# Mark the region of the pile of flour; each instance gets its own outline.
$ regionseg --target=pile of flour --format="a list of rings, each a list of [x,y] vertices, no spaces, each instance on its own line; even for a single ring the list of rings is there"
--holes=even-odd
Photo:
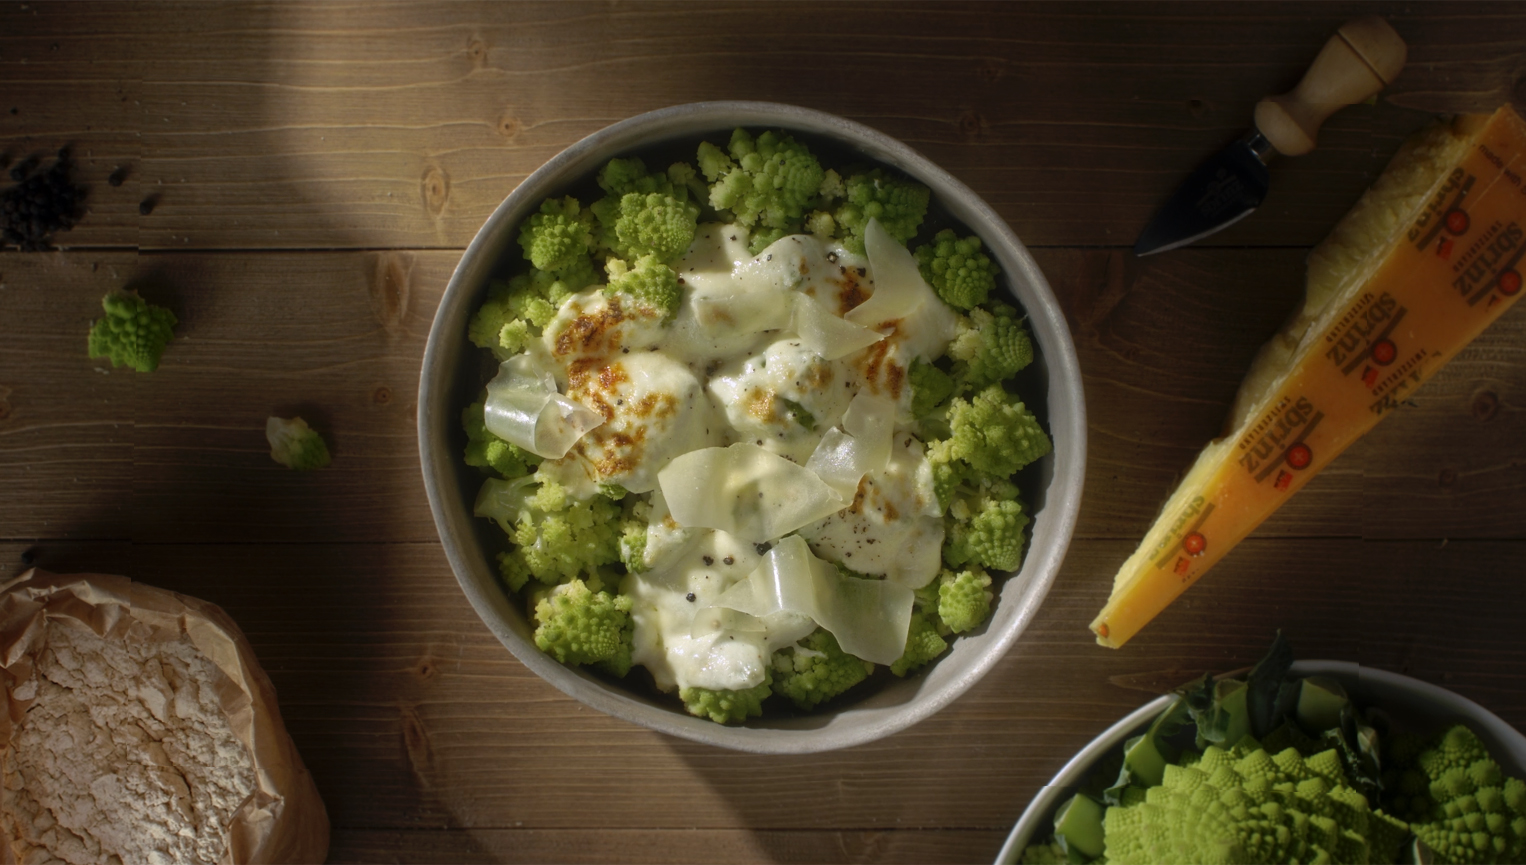
[[[20,862],[115,863],[215,863],[225,856],[230,819],[254,789],[255,777],[251,755],[233,733],[215,693],[218,670],[185,638],[167,642],[133,639],[109,642],[76,625],[49,619],[46,648],[36,659],[37,675],[14,692],[19,699],[36,699],[14,732],[9,750],[0,755],[0,819]]]

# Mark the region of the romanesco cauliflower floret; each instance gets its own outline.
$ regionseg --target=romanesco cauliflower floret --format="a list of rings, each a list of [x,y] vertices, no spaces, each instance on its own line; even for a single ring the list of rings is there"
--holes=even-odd
[[[775,690],[803,709],[809,709],[847,690],[865,679],[875,669],[873,664],[844,652],[833,635],[824,629],[818,629],[794,647],[784,648],[774,654],[771,661]]]
[[[749,248],[755,254],[783,235],[800,232],[805,211],[820,195],[824,173],[819,163],[806,146],[788,135],[773,131],[765,131],[755,139],[742,128],[733,132],[725,154],[711,142],[702,142],[697,153],[700,169],[711,183],[710,202],[717,210],[730,210],[737,222],[752,229]]]
[[[495,472],[506,479],[524,476],[541,462],[541,458],[510,443],[487,430],[484,415],[484,402],[480,400],[467,406],[462,412],[462,423],[468,437],[468,442],[465,452],[465,461],[467,465]]]
[[[555,315],[557,306],[568,297],[597,280],[589,257],[583,256],[577,264],[567,270],[554,273],[533,269],[506,282],[496,281],[490,284],[488,298],[468,323],[468,337],[478,347],[491,349],[499,359],[506,359],[524,350],[531,340],[540,336],[542,329]]]
[[[995,285],[996,265],[981,250],[981,240],[976,236],[960,239],[952,229],[944,229],[934,236],[933,243],[919,247],[914,254],[924,278],[947,304],[961,310],[970,310],[984,303]]]
[[[680,689],[679,695],[687,710],[694,715],[707,718],[720,724],[739,723],[750,717],[762,715],[762,702],[771,695],[771,675],[765,670],[765,680],[755,687],[742,690],[716,690],[694,687]]]
[[[595,592],[581,579],[574,579],[549,590],[535,605],[534,616],[537,625],[534,635],[535,645],[562,663],[583,665],[598,664],[622,677],[630,668],[633,622],[629,614],[633,603],[629,597],[602,591]]]
[[[976,469],[996,477],[1007,477],[1051,451],[1052,444],[1034,416],[1018,398],[1009,394],[998,384],[992,384],[968,400],[956,396],[950,403],[949,420],[951,432],[949,456],[966,462]]]
[[[610,259],[606,265],[610,278],[604,291],[608,295],[623,293],[649,308],[663,313],[665,322],[671,320],[677,313],[681,298],[677,274],[653,255],[648,255],[635,260],[634,267],[630,267],[621,259]]]
[[[649,520],[652,509],[650,502],[632,496],[625,507],[621,525],[620,552],[620,559],[629,573],[642,573],[648,569],[645,558]]]
[[[952,567],[959,567],[969,563],[1000,571],[1016,570],[1021,563],[1026,529],[1030,521],[1020,502],[1013,498],[999,499],[986,494],[979,494],[968,500],[959,500],[968,510],[953,505],[947,525],[947,537],[943,550],[944,560]],[[960,519],[960,512],[968,513],[968,519]]]
[[[305,471],[327,466],[331,459],[325,440],[300,417],[289,419],[272,416],[267,418],[266,437],[271,449],[271,456],[275,461],[292,469]]]
[[[953,394],[955,385],[952,378],[937,367],[917,357],[913,362],[907,375],[912,388],[912,396],[911,407],[913,416],[919,418],[932,414],[934,410]]]
[[[576,199],[569,196],[561,199],[548,199],[542,205],[538,213],[532,215],[521,224],[519,242],[527,259],[539,270],[551,272],[570,269],[589,254],[593,245],[593,215],[584,209]]]
[[[954,374],[960,385],[961,392],[980,389],[1008,378],[1025,368],[1033,361],[1034,353],[1030,336],[1013,308],[1002,303],[992,303],[989,310],[979,308],[971,311],[967,319],[959,319],[957,335],[949,347],[949,355],[955,359]]]
[[[912,612],[906,646],[901,657],[890,665],[891,672],[897,676],[902,677],[930,662],[945,651],[948,647],[948,643],[939,632],[939,623],[934,612],[917,609]]]
[[[511,589],[518,591],[529,576],[551,586],[593,572],[600,566],[619,561],[621,528],[619,505],[601,496],[579,500],[557,483],[533,476],[507,481],[487,480],[474,513],[496,520],[517,547],[500,556],[500,570]]]
[[[612,246],[615,253],[623,257],[654,256],[661,261],[672,261],[684,253],[694,239],[699,208],[686,200],[661,193],[654,192],[649,194],[630,193],[621,197],[613,225],[614,239]]]
[[[157,368],[164,349],[173,337],[173,328],[178,322],[176,316],[167,309],[149,303],[134,292],[115,291],[103,297],[102,306],[107,315],[93,323],[86,342],[89,358],[107,357],[115,366],[128,366],[139,372],[151,372]]]
[[[956,572],[947,570],[942,572],[938,582],[938,616],[951,632],[960,633],[968,631],[980,625],[989,616],[993,596],[989,589],[992,581],[989,575],[978,567]]]
[[[871,219],[877,219],[890,235],[903,245],[915,235],[925,215],[930,198],[930,189],[918,183],[890,176],[882,169],[876,169],[849,177],[845,184],[845,200],[833,215],[839,227],[846,232],[842,240],[844,247],[857,254],[864,254],[864,233]]]

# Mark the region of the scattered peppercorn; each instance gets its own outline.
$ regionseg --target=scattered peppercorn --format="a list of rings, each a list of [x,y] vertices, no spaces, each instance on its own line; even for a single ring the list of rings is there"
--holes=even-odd
[[[0,246],[15,245],[25,252],[49,249],[53,233],[72,228],[82,216],[86,189],[71,182],[69,177],[72,164],[68,147],[58,150],[56,161],[47,169],[39,172],[40,159],[35,156],[24,160],[10,168],[9,175],[16,185],[0,193]]]
[[[686,600],[690,602],[696,601],[696,596],[694,592],[689,592],[686,596]]]
[[[129,174],[129,168],[126,166],[118,166],[108,178],[109,185],[113,187],[120,187],[125,181]]]
[[[139,205],[139,212],[141,216],[147,216],[151,214],[157,205],[159,197],[156,193],[144,199]]]
[[[728,555],[723,559],[723,563],[729,566],[735,563],[734,557]]]

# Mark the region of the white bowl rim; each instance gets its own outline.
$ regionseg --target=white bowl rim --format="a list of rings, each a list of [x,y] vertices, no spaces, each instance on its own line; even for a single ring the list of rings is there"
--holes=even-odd
[[[519,661],[562,692],[605,713],[668,734],[721,747],[756,753],[812,753],[864,744],[910,726],[941,710],[979,680],[1002,658],[1031,621],[1057,575],[1077,522],[1084,477],[1086,438],[1084,395],[1077,356],[1062,310],[1037,264],[1007,224],[967,186],[907,145],[869,127],[825,112],[772,102],[714,101],[681,104],[641,114],[596,131],[558,153],[519,184],[493,212],[468,246],[449,281],[430,330],[421,368],[417,420],[422,471],[429,503],[446,555],[461,587],[480,618]],[[891,708],[865,707],[875,696],[833,713],[829,721],[807,717],[800,726],[723,726],[645,701],[555,661],[504,624],[504,592],[486,588],[480,571],[486,564],[454,541],[449,522],[462,516],[459,497],[446,496],[444,479],[453,468],[443,424],[454,421],[434,406],[434,382],[448,383],[455,374],[442,347],[456,323],[447,319],[447,307],[463,304],[492,270],[493,251],[570,167],[611,158],[654,141],[707,134],[733,126],[781,128],[826,137],[928,184],[940,204],[986,243],[1025,312],[1048,377],[1047,409],[1054,448],[1044,506],[1035,516],[1024,566],[1002,586],[1009,611],[998,611],[979,638],[964,637],[933,668],[944,666],[957,654],[965,655],[955,675],[921,678],[915,698]],[[973,639],[983,640],[959,654],[959,646]]]
[[[1478,735],[1498,762],[1512,763],[1515,773],[1526,773],[1526,736],[1477,703],[1441,687],[1408,676],[1347,661],[1313,659],[1295,662],[1289,675],[1304,676],[1324,675],[1334,677],[1354,692],[1366,685],[1416,698],[1435,708],[1427,713],[1438,724],[1449,723],[1438,719],[1450,717],[1452,723],[1466,723]],[[995,860],[996,865],[1013,865],[1021,860],[1021,854],[1057,808],[1083,781],[1093,763],[1152,721],[1170,705],[1175,695],[1167,694],[1154,699],[1123,717],[1077,752],[1036,795],[1015,824]]]

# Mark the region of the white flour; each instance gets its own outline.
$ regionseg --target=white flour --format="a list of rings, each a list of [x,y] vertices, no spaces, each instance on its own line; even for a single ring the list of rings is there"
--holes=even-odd
[[[106,641],[87,631],[50,619],[47,647],[37,659],[37,677],[17,691],[35,688],[36,700],[15,730],[9,751],[4,754],[0,817],[22,863],[164,863],[217,862],[226,853],[229,819],[255,788],[251,756],[233,734],[214,691],[217,669],[184,638],[176,642]]]

